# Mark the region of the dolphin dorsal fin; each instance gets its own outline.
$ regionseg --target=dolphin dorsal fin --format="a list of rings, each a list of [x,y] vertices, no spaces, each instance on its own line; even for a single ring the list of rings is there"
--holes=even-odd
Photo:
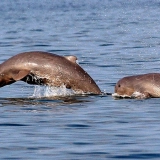
[[[76,63],[77,57],[75,56],[65,56],[65,58],[73,63]]]

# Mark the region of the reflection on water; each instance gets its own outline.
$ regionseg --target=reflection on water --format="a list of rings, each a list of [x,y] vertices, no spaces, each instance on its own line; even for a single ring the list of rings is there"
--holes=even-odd
[[[90,100],[89,95],[85,95],[81,96],[74,95],[72,96],[57,96],[45,98],[46,97],[38,98],[2,98],[0,99],[1,107],[7,106],[10,105],[14,105],[22,107],[22,106],[33,105],[38,105],[51,106],[49,107],[54,106],[56,106],[70,104],[79,103],[83,103],[90,102]]]

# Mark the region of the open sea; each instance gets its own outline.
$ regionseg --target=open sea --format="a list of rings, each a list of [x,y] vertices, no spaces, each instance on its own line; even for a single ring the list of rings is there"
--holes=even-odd
[[[100,160],[111,159],[115,160],[132,159],[138,160],[145,159],[160,159],[160,98],[144,99],[115,99],[110,95],[100,95],[96,96],[92,95],[64,96],[45,96],[46,88],[35,87],[34,85],[29,85],[23,82],[16,82],[16,83],[0,88],[0,159],[3,160],[66,160]],[[54,53],[62,56],[69,55],[73,55],[77,56],[80,66],[87,71],[96,82],[103,92],[114,93],[114,84],[121,78],[125,76],[155,72],[160,72],[160,0],[94,0],[90,1],[70,0],[1,0],[0,7],[0,64],[12,56],[25,51],[45,51]]]

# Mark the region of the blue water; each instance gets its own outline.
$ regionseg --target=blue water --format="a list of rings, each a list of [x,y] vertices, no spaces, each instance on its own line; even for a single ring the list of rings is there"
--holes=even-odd
[[[0,4],[0,62],[4,61],[15,54],[26,51],[33,51],[38,50],[52,52],[61,55],[74,55],[78,57],[79,64],[89,73],[104,92],[114,92],[114,85],[121,77],[137,74],[153,72],[159,72],[160,22],[160,4],[159,0],[136,0],[132,1],[122,0],[94,0],[90,1],[66,0],[51,1],[49,0],[30,0],[26,1],[14,0],[2,0]],[[22,82],[17,82],[13,84],[0,89],[0,159],[35,159],[82,160],[121,159],[160,159],[160,99],[156,98],[152,99],[139,100],[135,99],[123,99],[117,100],[110,96],[95,96],[91,95],[85,96],[50,97],[46,98],[42,97],[36,98],[33,95],[36,87]]]

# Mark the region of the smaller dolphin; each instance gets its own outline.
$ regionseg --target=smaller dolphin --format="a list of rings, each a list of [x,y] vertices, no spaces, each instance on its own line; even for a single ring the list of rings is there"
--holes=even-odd
[[[44,85],[60,87],[60,86],[65,85],[67,89],[71,89],[79,93],[85,93],[100,94],[101,92],[99,88],[93,79],[89,76],[87,72],[85,71],[76,63],[77,57],[73,56],[65,56],[65,57],[50,53],[46,52],[34,51],[36,52],[26,52],[18,54],[10,58],[1,64],[0,65],[0,87],[11,84],[15,82],[20,80],[28,83],[29,84]]]
[[[158,73],[149,73],[147,74],[137,75],[125,77],[121,79],[116,83],[115,88],[115,93],[113,94],[112,95],[116,97],[122,97],[139,98],[148,98],[155,97],[156,98],[160,97],[160,74]]]

